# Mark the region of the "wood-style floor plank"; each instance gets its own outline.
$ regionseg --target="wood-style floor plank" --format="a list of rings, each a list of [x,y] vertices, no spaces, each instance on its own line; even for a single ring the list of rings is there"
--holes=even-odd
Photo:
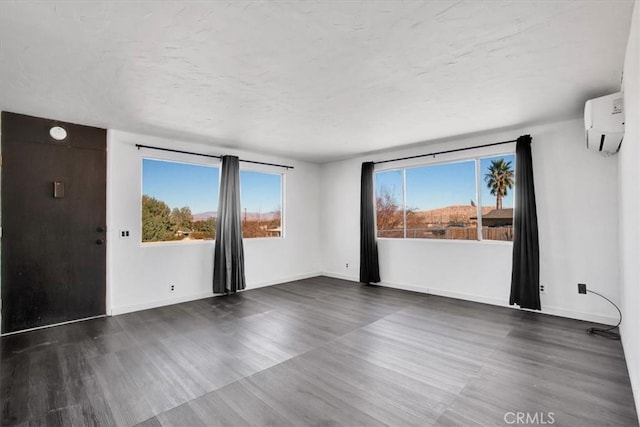
[[[0,373],[1,425],[12,426],[220,426],[384,425],[399,426],[504,426],[506,413],[525,412],[541,417],[553,412],[554,426],[635,426],[638,422],[621,343],[586,334],[588,323],[545,315],[381,287],[360,285],[328,277],[319,277],[228,295],[4,337],[0,341],[1,367]]]

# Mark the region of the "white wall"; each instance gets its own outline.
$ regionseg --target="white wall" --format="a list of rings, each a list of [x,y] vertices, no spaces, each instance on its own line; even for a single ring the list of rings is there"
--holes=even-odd
[[[613,323],[617,322],[617,312],[604,301],[592,295],[577,294],[577,282],[583,282],[619,303],[618,248],[617,158],[604,158],[586,149],[583,120],[567,121],[504,131],[452,141],[427,144],[423,146],[326,164],[321,169],[321,193],[322,267],[325,274],[357,281],[359,269],[359,200],[360,166],[363,161],[377,160],[513,139],[522,134],[531,134],[539,225],[540,243],[541,283],[546,286],[546,293],[541,296],[543,312],[582,319]],[[509,304],[512,244],[508,242],[482,242],[378,239],[382,284],[390,286],[500,305]],[[479,154],[494,154],[506,149],[502,147],[439,156],[435,162]]]
[[[244,239],[247,289],[316,275],[320,272],[318,201],[319,165],[251,153],[110,130],[108,134],[108,232],[108,305],[111,315],[211,296],[214,242],[167,243],[141,244],[141,159],[143,155],[158,158],[196,162],[208,162],[206,158],[149,150],[137,150],[135,144],[153,145],[182,150],[215,154],[230,154],[251,160],[293,165],[294,169],[285,172],[285,239]],[[118,230],[131,230],[130,239],[119,239]],[[177,286],[174,293],[169,292],[169,284]],[[219,162],[213,158],[209,163]]]
[[[640,4],[636,2],[633,14],[632,23],[625,59],[624,72],[625,136],[618,158],[619,164],[620,225],[620,256],[622,309],[624,318],[622,325],[622,339],[628,368],[635,399],[637,412],[640,418],[640,218],[640,64]]]

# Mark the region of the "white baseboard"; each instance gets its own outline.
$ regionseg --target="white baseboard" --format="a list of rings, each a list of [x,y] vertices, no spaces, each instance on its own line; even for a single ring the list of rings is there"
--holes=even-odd
[[[290,282],[315,277],[322,275],[322,272],[312,272],[314,273],[309,273],[287,277],[261,282],[256,283],[248,284],[244,291],[269,286]]]
[[[458,299],[521,310],[519,307],[509,305],[507,301],[477,295],[454,292],[443,289],[430,288],[409,284],[389,282],[380,282],[380,286]],[[112,307],[109,314],[116,315],[154,308],[201,299],[215,296],[212,292],[200,293],[145,302],[126,306]],[[550,306],[544,306],[541,313],[610,325],[615,325],[618,319],[610,316],[576,311]],[[322,275],[358,283],[358,277],[334,272],[315,272],[267,281],[249,284],[246,290],[254,289],[318,276]]]
[[[516,306],[509,305],[507,300],[502,300],[478,295],[455,292],[443,289],[431,288],[409,284],[382,281],[376,285],[392,288],[458,299],[521,310],[539,312],[546,314],[609,325],[615,325],[619,320],[615,317],[571,310],[550,306],[543,306],[542,311],[521,309]],[[353,276],[349,276],[338,273],[328,272],[321,273],[326,276],[356,282],[358,282],[358,278]]]
[[[550,306],[546,306],[541,312],[547,314],[575,319],[580,320],[608,325],[612,326],[618,324],[618,318],[610,316],[583,312]]]
[[[4,333],[0,334],[2,337],[19,334],[49,328],[76,323],[97,319],[106,317],[106,315],[97,315],[99,316],[94,316],[86,318],[77,319],[63,322],[36,327],[12,332]]]
[[[141,303],[111,308],[109,315],[117,315],[139,311],[154,308],[207,298],[215,296],[212,291],[168,298],[149,301]],[[320,276],[323,273],[317,272],[287,277],[268,281],[247,284],[245,291],[278,284]]]
[[[359,282],[359,278],[358,276],[354,276],[346,275],[340,273],[326,272],[322,272],[318,274],[320,275],[335,278],[349,281],[358,282]]]
[[[214,296],[213,292],[205,292],[201,293],[187,295],[169,298],[154,300],[136,304],[116,307],[112,307],[111,310],[110,315],[117,315],[139,311],[170,305],[191,301],[210,297]]]

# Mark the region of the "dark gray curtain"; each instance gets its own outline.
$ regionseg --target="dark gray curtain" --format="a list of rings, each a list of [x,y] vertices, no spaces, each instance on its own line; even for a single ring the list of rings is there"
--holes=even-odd
[[[222,163],[215,244],[213,288],[213,293],[232,293],[245,288],[244,258],[241,223],[241,217],[239,171],[239,158],[234,156],[222,156]]]
[[[516,304],[523,308],[540,310],[539,279],[539,251],[538,230],[534,184],[531,150],[531,138],[528,134],[518,138],[516,148],[516,168],[514,226],[514,235],[510,305]]]
[[[361,181],[361,200],[360,223],[360,282],[365,283],[380,283],[378,253],[375,232],[375,223],[373,178],[374,162],[366,162],[362,164]]]

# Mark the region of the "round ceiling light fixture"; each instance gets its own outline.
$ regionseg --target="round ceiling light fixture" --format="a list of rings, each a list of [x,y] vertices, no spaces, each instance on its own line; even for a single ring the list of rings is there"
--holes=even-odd
[[[59,141],[64,140],[67,136],[67,131],[63,128],[59,126],[55,126],[50,129],[49,133],[52,138]]]

